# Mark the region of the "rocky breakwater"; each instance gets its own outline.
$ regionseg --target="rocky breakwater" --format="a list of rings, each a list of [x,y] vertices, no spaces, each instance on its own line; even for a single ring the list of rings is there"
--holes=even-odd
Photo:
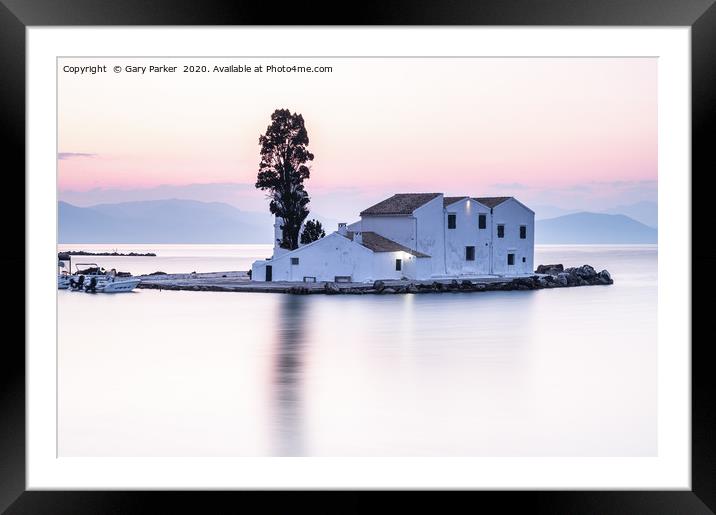
[[[392,282],[376,281],[371,285],[354,285],[348,286],[337,283],[327,282],[320,288],[308,288],[304,286],[295,286],[288,289],[287,293],[300,294],[318,293],[331,294],[405,294],[465,292],[534,290],[539,289],[614,284],[609,272],[605,270],[598,272],[591,266],[586,264],[578,267],[564,268],[562,264],[539,265],[534,275],[511,278],[495,278],[470,280],[466,279],[460,280],[455,279],[447,281],[420,282],[390,281]]]
[[[368,294],[388,295],[396,294],[448,293],[495,291],[513,291],[596,285],[611,285],[613,281],[608,271],[597,272],[591,265],[585,265],[565,269],[562,264],[539,265],[534,274],[515,277],[503,276],[487,276],[459,279],[446,278],[427,281],[399,280],[380,280],[368,283],[319,282],[315,283],[277,282],[252,282],[246,272],[228,272],[180,274],[168,274],[157,272],[153,274],[141,277],[142,281],[138,287],[149,289],[224,292],[250,292],[283,293],[302,295],[309,294],[353,294],[357,295]]]
[[[586,264],[578,267],[564,268],[562,264],[549,264],[547,265],[539,265],[535,271],[537,280],[544,287],[562,287],[577,286],[600,285],[609,285],[614,283],[609,272],[605,270],[598,272],[591,266]]]

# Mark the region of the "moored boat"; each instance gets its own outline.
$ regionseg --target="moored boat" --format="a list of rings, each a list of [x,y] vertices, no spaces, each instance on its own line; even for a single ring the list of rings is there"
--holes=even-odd
[[[72,291],[83,291],[89,293],[118,293],[129,292],[133,290],[140,284],[141,280],[138,278],[130,276],[118,276],[116,270],[112,269],[108,271],[94,263],[77,263],[75,272],[71,275],[65,268],[69,269],[71,265],[71,255],[60,253],[58,267],[62,269],[58,274],[58,289],[68,289]]]

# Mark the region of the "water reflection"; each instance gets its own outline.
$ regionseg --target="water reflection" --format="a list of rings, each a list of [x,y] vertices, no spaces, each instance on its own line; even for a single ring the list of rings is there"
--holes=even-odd
[[[285,294],[277,306],[274,366],[270,388],[272,392],[272,421],[274,436],[274,456],[304,456],[303,411],[304,406],[302,382],[306,343],[306,329],[308,316],[308,303],[304,297]]]
[[[131,295],[89,295],[58,291],[58,454],[67,456],[653,456],[656,451],[656,367],[657,264],[655,248],[560,248],[539,249],[538,263],[562,262],[567,266],[589,263],[610,270],[616,281],[613,286],[536,291],[372,296],[309,296],[141,290]],[[138,328],[131,339],[124,331],[76,331],[89,321],[106,320],[107,313],[115,313],[126,327]]]

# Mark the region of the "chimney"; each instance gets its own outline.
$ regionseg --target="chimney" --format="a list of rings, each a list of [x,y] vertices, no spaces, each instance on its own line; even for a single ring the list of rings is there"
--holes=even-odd
[[[362,233],[360,232],[354,232],[354,234],[353,241],[359,244],[362,244],[363,240],[362,239]]]
[[[348,235],[347,234],[347,223],[343,222],[339,223],[338,224],[338,233],[344,236]]]

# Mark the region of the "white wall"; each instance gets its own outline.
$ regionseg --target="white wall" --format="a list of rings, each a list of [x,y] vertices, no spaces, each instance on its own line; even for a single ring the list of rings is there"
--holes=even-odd
[[[347,224],[347,231],[356,232],[361,232],[363,231],[362,226],[362,222],[363,221],[359,220],[352,223]]]
[[[417,244],[414,248],[418,251],[426,254],[431,257],[431,274],[434,276],[440,276],[445,275],[445,255],[444,251],[445,233],[443,222],[443,195],[440,195],[414,211],[414,216],[416,220],[417,234]]]
[[[413,216],[409,215],[401,216],[363,216],[360,225],[362,232],[374,232],[384,237],[394,241],[408,248],[415,249],[416,242],[415,235],[415,220]],[[350,227],[356,227],[355,223]]]
[[[431,278],[432,274],[432,265],[431,267],[432,258],[420,258],[413,256],[409,256],[409,259],[403,261],[403,275],[407,278],[413,280],[427,280]]]
[[[465,199],[445,207],[444,223],[446,238],[445,252],[447,275],[484,275],[490,273],[490,209],[476,201],[472,199]],[[475,246],[475,261],[469,261],[465,259],[467,246]],[[448,214],[456,214],[456,229],[448,229]],[[479,214],[486,214],[486,229],[479,229],[478,219]]]
[[[317,281],[334,281],[336,276],[350,276],[354,282],[371,282],[378,279],[395,280],[405,277],[413,279],[418,274],[425,275],[425,259],[421,259],[421,266],[411,265],[418,258],[403,252],[375,252],[336,233],[331,233],[322,239],[270,260],[256,261],[252,267],[252,281],[265,281],[266,265],[272,265],[272,280],[301,282],[305,276],[316,277]],[[402,259],[402,266],[400,271],[395,270],[395,259]],[[291,258],[298,258],[299,262],[295,265],[291,264]]]
[[[334,281],[335,276],[351,276],[355,282],[372,277],[373,269],[373,252],[366,248],[334,232],[317,241],[285,254],[271,260],[255,262],[252,267],[252,280],[259,281],[265,281],[265,265],[272,265],[273,281],[302,281],[304,276],[316,277],[316,281]],[[296,266],[291,264],[291,257],[299,258],[299,262]]]
[[[514,199],[510,199],[493,208],[492,226],[493,242],[493,273],[503,275],[526,274],[534,272],[534,213]],[[500,223],[505,225],[505,238],[497,238],[497,227]],[[507,266],[508,253],[515,253],[515,266]],[[520,225],[525,225],[527,229],[526,239],[519,239]]]
[[[408,277],[406,274],[406,264],[412,259],[416,259],[412,256],[403,252],[377,252],[373,254],[373,280],[399,280],[404,277]],[[402,259],[401,271],[395,271],[396,259]]]
[[[399,280],[404,277],[410,279],[428,279],[430,275],[430,258],[417,258],[405,252],[374,252],[359,244],[334,232],[315,242],[270,260],[255,261],[252,267],[252,280],[261,282],[265,280],[266,265],[272,265],[272,281],[285,281],[302,282],[304,277],[316,277],[316,281],[334,281],[336,276],[350,276],[353,282],[371,282],[375,280]],[[396,259],[402,259],[400,272],[395,269]],[[295,265],[291,264],[291,258],[298,258],[299,262]]]

